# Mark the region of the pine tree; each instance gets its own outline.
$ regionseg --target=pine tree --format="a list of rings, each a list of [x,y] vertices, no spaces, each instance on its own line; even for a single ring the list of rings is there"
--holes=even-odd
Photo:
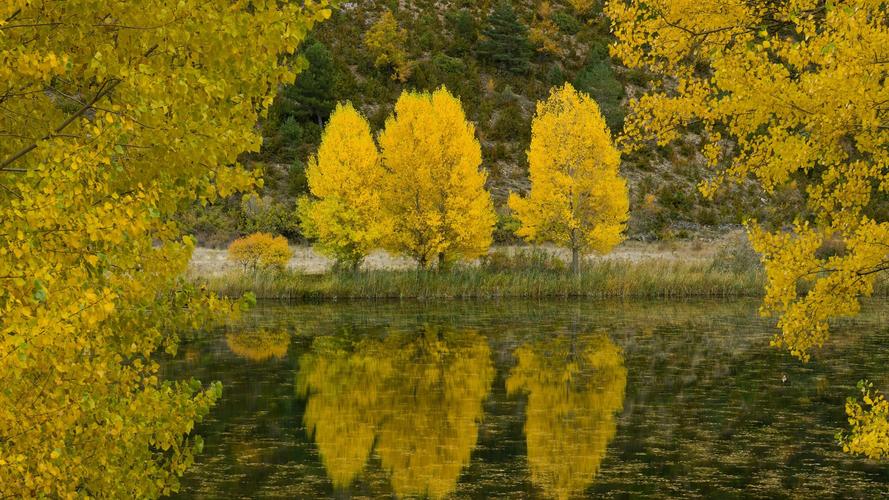
[[[575,77],[573,83],[577,90],[591,96],[598,104],[609,128],[615,133],[619,132],[623,127],[624,113],[621,103],[625,95],[624,87],[616,78],[606,47],[601,50],[595,50],[591,51],[587,64]]]
[[[276,104],[278,116],[282,122],[287,118],[293,116],[298,122],[304,122],[310,119],[317,122],[320,127],[331,113],[335,106],[334,88],[336,80],[336,69],[330,52],[322,42],[315,42],[308,45],[303,54],[308,62],[309,67],[300,77],[294,85],[284,87]]]
[[[527,27],[520,22],[516,13],[509,2],[503,0],[494,9],[487,19],[487,27],[482,31],[483,39],[479,44],[478,49],[479,56],[497,66],[513,73],[525,73],[528,69],[531,51]]]

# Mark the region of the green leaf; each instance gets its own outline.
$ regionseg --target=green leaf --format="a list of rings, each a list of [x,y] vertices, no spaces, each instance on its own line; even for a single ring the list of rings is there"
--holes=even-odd
[[[34,287],[33,296],[35,300],[39,303],[44,303],[47,298],[47,291],[42,281],[38,279],[34,281]]]

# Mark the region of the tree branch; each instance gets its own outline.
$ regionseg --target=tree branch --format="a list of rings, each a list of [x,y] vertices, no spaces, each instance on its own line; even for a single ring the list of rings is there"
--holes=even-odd
[[[78,118],[88,111],[94,104],[109,94],[122,80],[115,79],[103,83],[99,90],[92,99],[74,113],[51,132],[40,139],[41,141],[49,139],[66,128]],[[11,164],[35,149],[39,141],[36,141],[15,153],[1,163],[0,164],[0,171],[16,171],[14,170],[5,168]]]

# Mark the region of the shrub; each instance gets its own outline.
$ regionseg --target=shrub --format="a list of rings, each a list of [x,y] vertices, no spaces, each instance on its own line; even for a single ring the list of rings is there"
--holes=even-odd
[[[504,243],[513,244],[521,242],[521,238],[517,237],[515,233],[521,226],[521,222],[513,216],[508,214],[498,213],[497,220],[494,231],[494,241],[502,244]]]
[[[562,33],[569,35],[575,35],[581,30],[582,26],[581,22],[573,16],[564,12],[557,12],[552,15],[553,21]]]
[[[287,239],[282,236],[274,236],[268,233],[255,233],[246,237],[235,240],[228,246],[228,258],[242,266],[245,271],[249,269],[254,272],[258,270],[284,270],[292,255]]]
[[[247,195],[241,198],[239,227],[240,233],[272,233],[295,239],[302,236],[297,220],[293,215],[293,206],[277,201],[271,196],[260,197],[255,195]]]
[[[749,241],[748,236],[744,233],[740,233],[729,238],[717,251],[714,256],[711,270],[729,272],[736,274],[741,274],[762,269],[760,257],[755,251]]]

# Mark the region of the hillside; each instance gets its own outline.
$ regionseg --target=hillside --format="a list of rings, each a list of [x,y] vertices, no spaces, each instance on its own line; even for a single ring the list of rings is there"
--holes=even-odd
[[[600,3],[589,0],[522,0],[509,3],[419,0],[410,2],[371,0],[347,3],[304,44],[302,54],[310,65],[293,86],[284,88],[261,126],[265,139],[262,152],[245,160],[265,172],[266,186],[256,197],[232,199],[211,208],[198,207],[183,216],[183,221],[203,245],[220,246],[239,235],[259,229],[281,233],[296,241],[302,238],[292,213],[295,200],[306,192],[304,171],[307,159],[317,147],[324,122],[337,101],[350,101],[368,117],[374,130],[380,129],[403,89],[432,90],[444,84],[461,99],[469,119],[475,123],[489,177],[488,186],[501,217],[495,237],[500,242],[514,241],[505,202],[510,191],[528,190],[526,150],[530,140],[530,124],[536,101],[545,97],[551,87],[568,81],[597,100],[615,136],[621,129],[627,101],[651,84],[648,75],[617,66],[608,55],[609,21],[602,15]],[[768,203],[753,184],[731,188],[712,201],[701,198],[696,186],[707,174],[697,148],[697,136],[689,130],[683,145],[668,148],[652,146],[624,157],[622,172],[629,180],[631,193],[630,238],[644,240],[716,236],[747,218],[770,219],[766,206],[776,210],[799,201],[795,193],[781,193]]]

